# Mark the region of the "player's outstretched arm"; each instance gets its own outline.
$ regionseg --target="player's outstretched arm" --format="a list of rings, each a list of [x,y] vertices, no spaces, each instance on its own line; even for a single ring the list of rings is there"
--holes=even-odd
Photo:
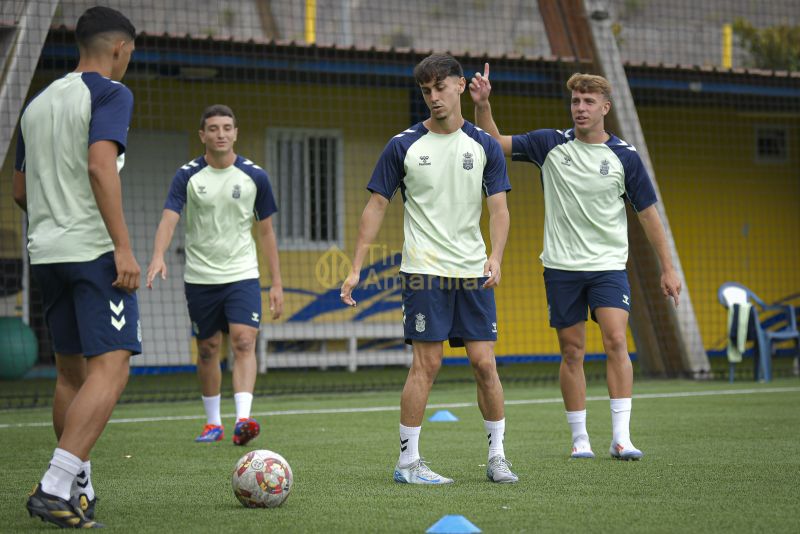
[[[22,171],[15,170],[13,176],[13,197],[15,202],[23,211],[27,211],[27,203],[26,188],[25,175]]]
[[[489,63],[485,63],[484,68],[484,74],[476,73],[471,80],[469,86],[470,95],[475,105],[475,122],[482,129],[488,133],[500,143],[503,152],[506,156],[510,156],[512,152],[512,140],[511,136],[505,135],[501,135],[492,115],[491,106],[489,102],[489,98],[491,91],[491,85],[489,81]]]
[[[122,208],[121,183],[116,164],[118,149],[116,142],[105,140],[101,140],[90,145],[88,156],[88,171],[91,187],[99,210],[105,225],[114,245],[114,256],[117,273],[117,279],[111,284],[132,294],[139,288],[141,271],[132,251],[129,235]]]
[[[483,287],[495,287],[500,283],[501,275],[501,265],[510,226],[510,215],[507,206],[507,193],[504,191],[495,194],[487,198],[487,205],[489,212],[489,221],[491,248],[491,253],[484,268],[484,274],[490,274]]]
[[[272,216],[257,222],[257,227],[259,239],[262,251],[266,256],[270,271],[271,277],[271,285],[269,294],[270,308],[271,316],[273,320],[277,319],[282,315],[284,297],[283,292],[282,280],[277,243],[272,223]]]
[[[340,297],[343,302],[350,306],[356,306],[356,302],[352,297],[352,291],[357,285],[359,281],[361,268],[369,250],[370,245],[374,242],[382,223],[389,200],[380,194],[373,192],[362,214],[354,256],[350,273],[345,280],[341,288]]]
[[[147,270],[146,285],[149,289],[152,289],[152,283],[156,276],[160,275],[162,280],[166,279],[167,269],[164,259],[165,252],[171,241],[180,216],[177,212],[169,209],[164,209],[156,233],[154,244],[153,256]]]
[[[655,250],[659,258],[662,272],[661,277],[661,286],[664,296],[672,298],[676,307],[679,303],[679,297],[682,287],[681,281],[673,265],[671,255],[667,245],[666,234],[655,205],[652,205],[638,213],[638,217],[648,239]]]

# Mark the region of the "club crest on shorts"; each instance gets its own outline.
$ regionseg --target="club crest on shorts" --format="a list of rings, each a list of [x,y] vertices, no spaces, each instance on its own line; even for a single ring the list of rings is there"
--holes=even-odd
[[[415,328],[417,332],[424,332],[426,327],[426,322],[424,314],[420,313],[418,313],[415,317]]]
[[[473,156],[471,153],[467,152],[463,154],[463,168],[466,170],[471,170],[473,167],[474,163]]]
[[[601,163],[599,171],[601,175],[606,176],[604,175],[608,175],[609,171],[610,162],[608,160],[604,159]]]
[[[232,198],[237,199],[239,199],[241,195],[241,187],[239,184],[235,184],[233,188],[232,194]]]

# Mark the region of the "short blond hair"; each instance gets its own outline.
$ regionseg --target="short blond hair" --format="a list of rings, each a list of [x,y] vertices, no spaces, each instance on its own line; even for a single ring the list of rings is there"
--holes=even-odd
[[[582,93],[600,93],[604,95],[607,100],[611,101],[611,86],[608,80],[602,76],[582,73],[574,73],[566,83],[566,87],[570,92],[575,91]]]

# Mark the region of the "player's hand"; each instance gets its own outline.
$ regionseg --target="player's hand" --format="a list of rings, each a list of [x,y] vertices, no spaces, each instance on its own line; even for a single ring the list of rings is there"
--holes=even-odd
[[[274,320],[278,319],[281,315],[283,310],[283,291],[282,286],[277,286],[273,285],[270,289],[269,294],[269,300],[270,304],[269,307],[271,314],[272,319]]]
[[[662,291],[665,297],[671,297],[674,301],[676,308],[679,304],[679,297],[682,287],[681,281],[674,269],[669,269],[671,270],[664,271],[661,276],[661,285]]]
[[[489,81],[489,63],[485,63],[483,75],[477,71],[472,78],[469,85],[469,91],[472,99],[475,105],[487,104],[491,90],[491,85]]]
[[[341,285],[340,298],[344,304],[355,307],[357,304],[351,295],[352,291],[358,284],[360,277],[358,272],[351,272],[345,280],[342,286]]]
[[[501,277],[501,270],[500,263],[496,260],[490,257],[484,265],[484,276],[488,277],[482,286],[485,288],[492,288],[499,285]]]
[[[147,270],[146,283],[146,287],[152,289],[153,287],[152,283],[156,276],[160,274],[161,279],[165,281],[167,274],[167,268],[164,262],[163,258],[153,258]]]
[[[139,288],[141,271],[139,266],[130,248],[115,248],[114,253],[114,257],[117,274],[117,278],[112,284],[113,287],[121,289],[129,293],[133,293]]]

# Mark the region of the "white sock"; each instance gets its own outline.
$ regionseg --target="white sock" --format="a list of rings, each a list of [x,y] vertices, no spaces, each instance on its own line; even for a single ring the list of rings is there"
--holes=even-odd
[[[505,418],[498,421],[488,421],[484,420],[484,425],[489,444],[488,457],[490,459],[495,456],[499,455],[505,458],[504,449]]]
[[[590,442],[586,426],[586,409],[578,411],[566,411],[567,421],[571,430],[573,447],[579,449],[590,449]]]
[[[71,486],[74,479],[79,472],[83,463],[80,458],[65,450],[56,447],[49,467],[41,481],[41,488],[45,493],[69,500]]]
[[[620,444],[626,447],[632,446],[630,438],[630,432],[629,427],[632,404],[632,398],[621,398],[617,399],[610,399],[610,404],[612,423],[612,429],[613,443]]]
[[[80,471],[72,482],[71,491],[70,490],[72,496],[77,496],[81,494],[85,494],[87,499],[91,500],[95,498],[95,494],[91,480],[91,465],[90,460],[82,463]]]
[[[244,392],[234,393],[234,397],[236,412],[236,420],[250,418],[253,396],[251,393]]]
[[[221,425],[220,405],[221,395],[219,395],[206,397],[207,396],[202,396],[203,403],[207,418],[207,424],[217,425]]]
[[[420,459],[419,448],[419,438],[421,431],[421,426],[415,427],[407,427],[401,424],[399,425],[400,443],[400,456],[397,464],[403,466]]]

